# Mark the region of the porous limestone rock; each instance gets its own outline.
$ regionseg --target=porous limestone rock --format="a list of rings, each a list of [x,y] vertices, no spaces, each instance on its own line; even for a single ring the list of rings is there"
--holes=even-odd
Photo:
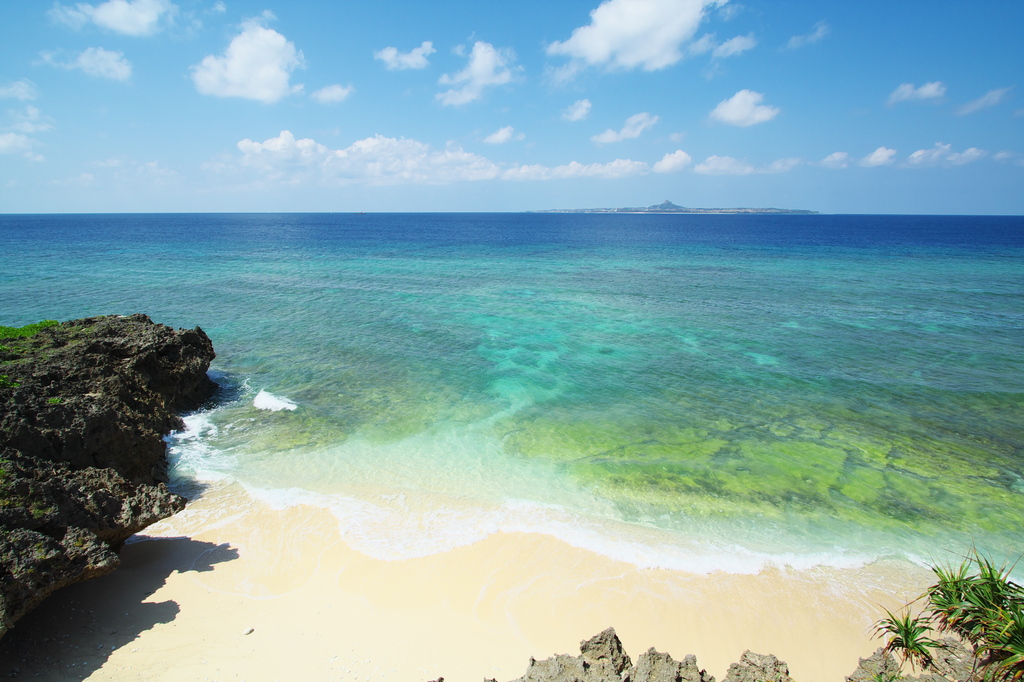
[[[739,662],[731,664],[723,682],[792,682],[789,673],[788,666],[773,655],[765,655],[757,654],[748,650],[743,653]]]
[[[0,637],[22,616],[56,589],[112,571],[119,563],[116,551],[129,536],[182,509],[186,500],[166,490],[165,434],[184,426],[178,413],[198,408],[217,387],[205,374],[214,355],[211,341],[201,329],[179,330],[153,323],[146,315],[94,317],[45,328],[30,337],[0,340],[0,530]]]

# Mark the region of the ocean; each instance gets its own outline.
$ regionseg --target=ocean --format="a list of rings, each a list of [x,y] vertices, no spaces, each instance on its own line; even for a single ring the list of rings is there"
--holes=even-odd
[[[374,558],[399,559],[442,553],[503,531],[541,533],[639,567],[750,574],[768,567],[860,567],[881,559],[923,563],[954,560],[973,546],[1000,559],[1024,553],[1024,217],[800,215],[392,214],[0,215],[0,325],[141,312],[169,326],[203,327],[219,355],[210,372],[222,388],[213,404],[186,418],[187,429],[168,438],[173,487],[193,497],[227,481],[244,486],[254,499],[277,507],[307,503],[333,512],[345,543]]]

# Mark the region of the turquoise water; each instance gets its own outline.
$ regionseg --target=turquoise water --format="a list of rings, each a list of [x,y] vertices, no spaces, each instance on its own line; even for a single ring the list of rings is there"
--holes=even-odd
[[[217,480],[235,480],[273,504],[314,503],[335,511],[348,542],[386,559],[443,551],[504,529],[543,532],[639,565],[749,572],[767,564],[852,566],[885,556],[930,561],[975,544],[1000,556],[1024,552],[1024,219],[1014,218],[844,216],[314,215],[0,216],[5,266],[0,278],[0,325],[138,311],[173,326],[203,326],[218,349],[213,373],[224,388],[216,404],[189,419],[189,430],[171,441],[177,485],[195,492]]]

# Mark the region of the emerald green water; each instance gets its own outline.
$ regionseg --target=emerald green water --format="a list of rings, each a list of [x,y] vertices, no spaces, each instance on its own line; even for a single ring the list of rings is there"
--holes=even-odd
[[[930,561],[973,544],[1001,556],[1024,551],[1024,361],[1024,235],[1020,219],[851,217],[485,215],[481,216],[161,216],[4,219],[5,246],[20,256],[0,280],[2,324],[143,310],[162,323],[205,328],[218,351],[214,374],[225,388],[216,405],[188,419],[190,430],[173,439],[171,453],[180,487],[194,491],[215,478],[236,479],[273,504],[315,503],[335,511],[345,538],[367,552],[390,558],[443,551],[501,530],[541,531],[640,565],[749,571],[769,563],[853,565],[888,556]],[[254,405],[261,390],[295,407],[271,412]]]

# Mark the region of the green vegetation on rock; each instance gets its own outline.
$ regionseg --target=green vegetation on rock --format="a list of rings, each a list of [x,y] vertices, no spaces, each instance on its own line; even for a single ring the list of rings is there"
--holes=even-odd
[[[996,682],[1015,682],[1024,679],[1024,588],[1010,579],[1011,567],[997,565],[975,550],[957,566],[936,566],[932,568],[937,580],[919,599],[925,603],[919,616],[911,616],[910,605],[898,616],[890,612],[876,625],[876,633],[887,638],[885,649],[924,671],[941,672],[936,660],[940,651],[949,646],[928,636],[931,631],[952,635],[973,648],[975,670],[978,679]]]
[[[33,336],[42,329],[59,325],[59,322],[55,320],[44,320],[37,323],[31,324],[21,327],[16,327],[0,326],[0,339],[4,339],[21,338]]]

